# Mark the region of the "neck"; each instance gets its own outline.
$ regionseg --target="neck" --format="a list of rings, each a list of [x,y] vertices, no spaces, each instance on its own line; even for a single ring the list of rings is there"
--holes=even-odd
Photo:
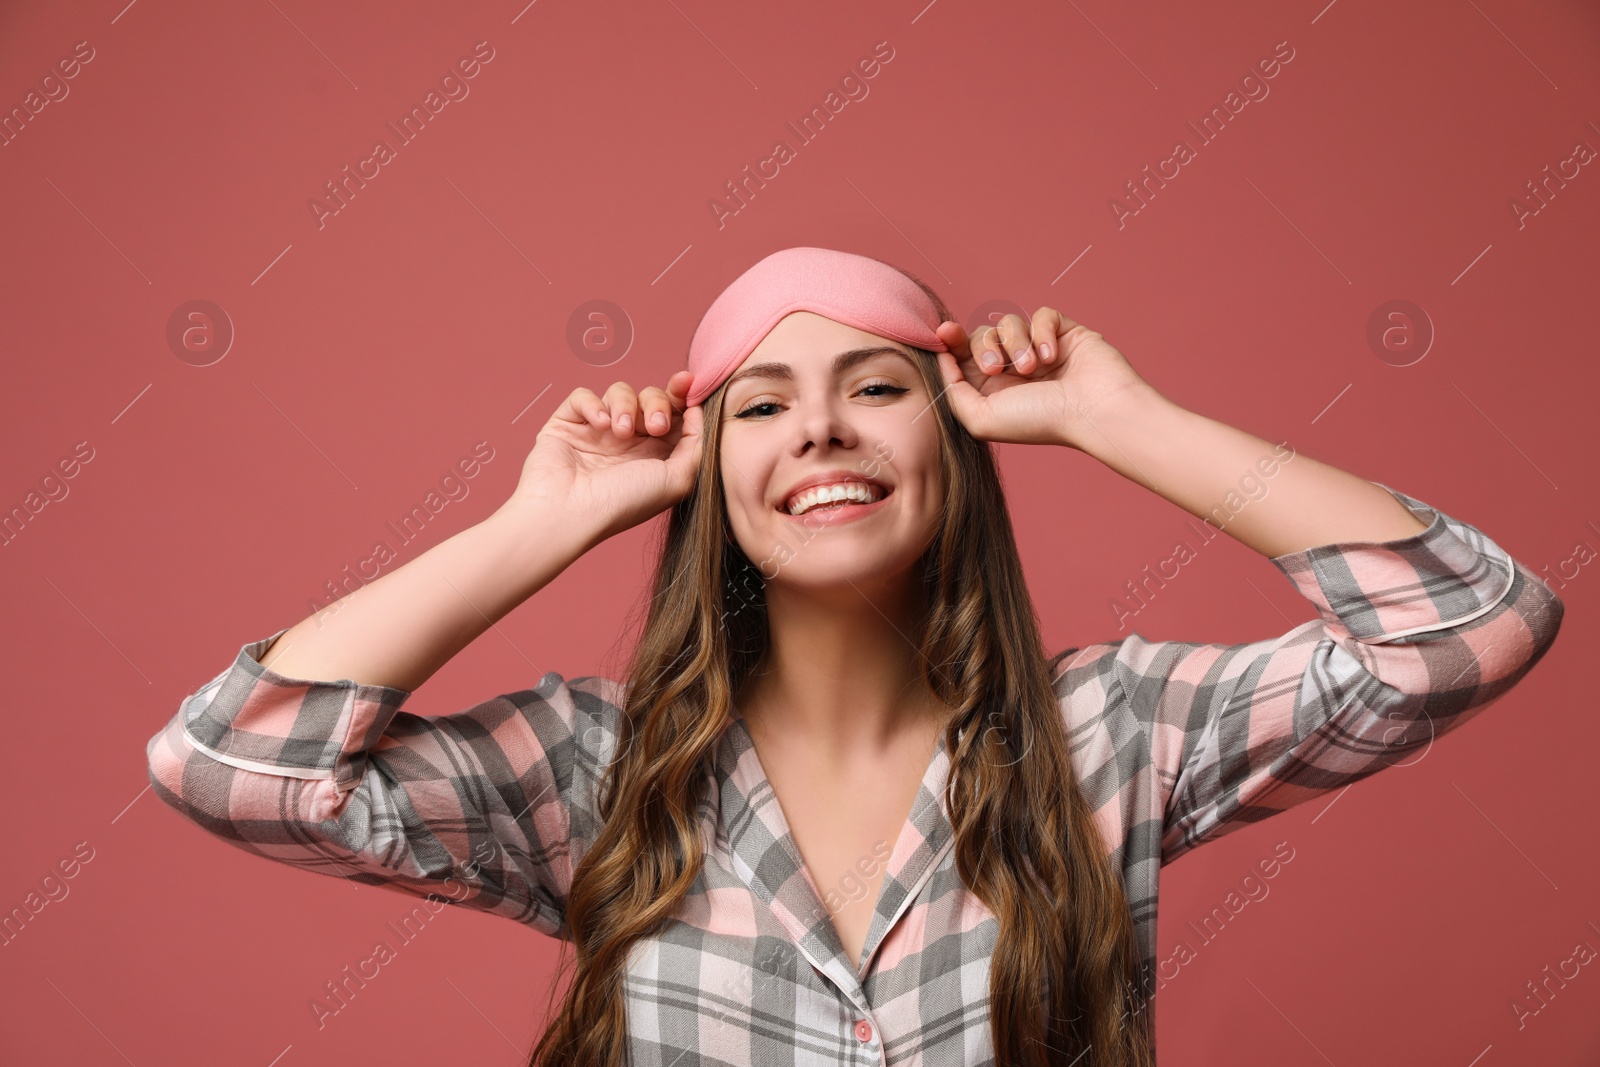
[[[883,752],[909,731],[924,731],[948,712],[926,685],[918,642],[926,607],[919,581],[909,575],[870,586],[859,582],[828,590],[812,590],[769,584],[766,590],[769,643],[763,667],[744,684],[737,701],[739,712],[755,729],[799,739],[823,756]]]

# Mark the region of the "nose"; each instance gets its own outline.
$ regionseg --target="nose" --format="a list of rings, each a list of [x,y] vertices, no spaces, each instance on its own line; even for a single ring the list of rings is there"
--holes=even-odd
[[[792,450],[794,456],[802,458],[809,450],[818,449],[825,451],[833,448],[850,449],[856,446],[859,436],[849,420],[846,407],[831,391],[813,395],[798,402],[795,421],[796,435]]]

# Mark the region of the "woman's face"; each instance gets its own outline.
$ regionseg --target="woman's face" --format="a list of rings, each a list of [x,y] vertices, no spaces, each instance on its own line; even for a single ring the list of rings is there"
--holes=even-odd
[[[770,584],[867,589],[897,579],[916,564],[940,526],[943,497],[936,414],[910,347],[804,310],[783,317],[730,377],[724,388],[719,462],[730,522],[737,543]],[[865,499],[832,503],[838,487]],[[804,487],[835,489],[808,498]]]

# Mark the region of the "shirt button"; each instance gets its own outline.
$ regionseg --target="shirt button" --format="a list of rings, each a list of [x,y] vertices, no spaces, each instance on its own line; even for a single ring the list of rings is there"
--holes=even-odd
[[[867,1019],[857,1020],[855,1027],[855,1034],[860,1041],[864,1043],[869,1043],[873,1038],[873,1027]]]

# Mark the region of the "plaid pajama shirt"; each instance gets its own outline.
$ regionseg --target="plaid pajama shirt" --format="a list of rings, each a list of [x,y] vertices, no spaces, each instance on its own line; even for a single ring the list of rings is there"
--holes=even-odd
[[[1481,711],[1523,677],[1553,644],[1565,606],[1546,584],[1477,529],[1383,485],[1428,528],[1403,540],[1327,544],[1270,559],[1320,615],[1276,637],[1239,645],[1125,638],[1065,651],[1049,660],[1077,777],[1124,882],[1150,991],[1154,972],[1159,868],[1201,844],[1402,761]],[[289,679],[258,663],[280,632],[243,646],[231,665],[187,699],[146,746],[150,779],[163,801],[216,836],[264,858],[503,916],[555,937],[566,937],[564,907],[573,872],[599,831],[595,792],[615,749],[623,689],[616,680],[545,673],[534,688],[497,696],[460,712],[422,717],[400,709],[410,692],[376,685]],[[860,961],[847,958],[740,718],[728,718],[699,809],[708,862],[668,927],[634,947],[628,961],[626,1014],[632,1067],[715,1065],[975,1065],[991,1063],[986,981],[999,920],[959,881],[942,793],[951,759],[941,740],[889,857]]]

